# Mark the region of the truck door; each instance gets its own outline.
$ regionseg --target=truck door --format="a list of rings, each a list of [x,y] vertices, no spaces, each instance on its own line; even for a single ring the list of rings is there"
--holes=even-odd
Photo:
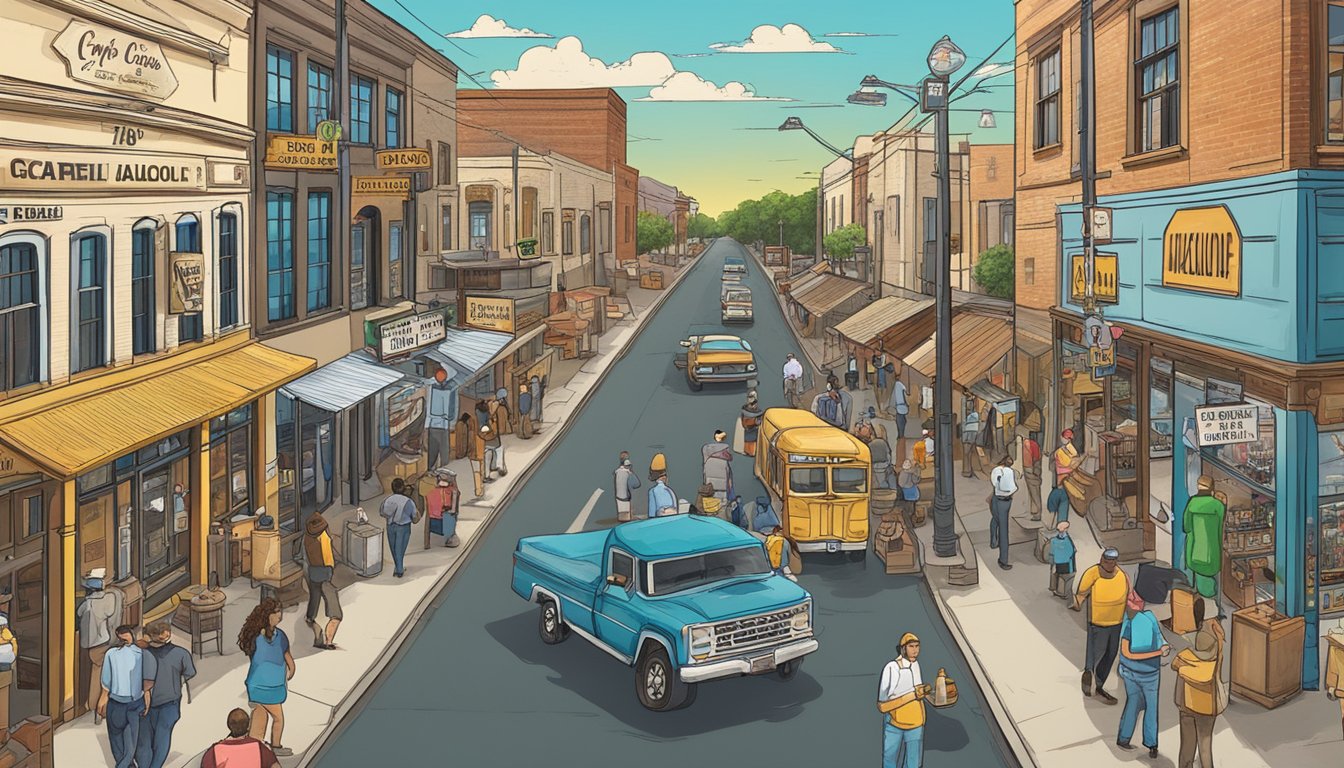
[[[638,599],[635,560],[631,555],[617,549],[610,549],[608,555],[607,576],[599,587],[594,609],[595,628],[599,639],[615,650],[627,656],[634,657],[639,631],[640,621],[635,603]]]

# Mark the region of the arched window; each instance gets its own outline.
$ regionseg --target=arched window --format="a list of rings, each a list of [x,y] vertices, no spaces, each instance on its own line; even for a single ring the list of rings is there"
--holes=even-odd
[[[200,225],[197,215],[188,213],[178,217],[175,228],[175,251],[183,253],[202,253]],[[178,338],[179,343],[203,340],[203,313],[180,314]]]
[[[134,354],[152,353],[157,350],[156,285],[156,269],[159,256],[156,252],[155,245],[157,222],[148,218],[136,224],[132,233],[132,337]]]
[[[42,376],[43,317],[45,242],[37,235],[14,235],[0,238],[0,392],[39,382]]]
[[[580,222],[580,254],[587,255],[591,253],[591,217],[588,213],[584,213],[581,217]]]
[[[71,253],[76,279],[74,283],[75,292],[74,311],[75,328],[73,337],[72,372],[79,372],[105,366],[108,362],[108,302],[109,292],[107,264],[108,235],[101,231],[83,231],[73,235]]]
[[[218,246],[217,250],[219,295],[218,300],[218,325],[221,329],[233,327],[239,323],[238,268],[238,215],[232,211],[219,214]]]

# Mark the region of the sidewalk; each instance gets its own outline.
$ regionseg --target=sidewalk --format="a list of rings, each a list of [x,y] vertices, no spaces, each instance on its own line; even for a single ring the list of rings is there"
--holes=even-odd
[[[379,576],[363,580],[338,564],[337,579],[345,619],[336,637],[337,651],[320,651],[312,648],[312,634],[304,622],[305,604],[286,610],[280,626],[289,637],[297,668],[284,707],[285,722],[283,745],[294,750],[295,756],[281,759],[282,766],[308,766],[320,746],[381,672],[484,533],[497,513],[503,510],[571,420],[652,315],[696,262],[692,259],[660,292],[632,287],[626,293],[635,314],[609,326],[598,342],[598,354],[584,361],[570,382],[547,390],[539,433],[530,440],[505,435],[505,462],[510,474],[486,485],[484,498],[472,500],[471,471],[466,459],[449,463],[464,490],[457,530],[462,546],[450,550],[435,536],[429,549],[424,548],[423,522],[413,530],[403,579],[393,578],[390,554],[384,553],[384,568]],[[214,643],[207,644],[207,656],[195,659],[198,673],[191,683],[192,702],[184,703],[167,766],[198,766],[202,753],[214,742],[226,736],[225,717],[233,707],[248,709],[244,688],[248,662],[235,643],[244,619],[259,601],[259,590],[251,589],[248,578],[239,578],[225,590],[228,600],[224,621],[224,654],[214,654]],[[56,730],[53,749],[56,765],[83,766],[112,765],[105,725],[96,725],[88,714]],[[343,535],[345,521],[353,518],[354,508],[346,507],[326,513],[334,536]],[[376,524],[381,498],[362,503]],[[182,633],[174,631],[177,644],[187,643]]]

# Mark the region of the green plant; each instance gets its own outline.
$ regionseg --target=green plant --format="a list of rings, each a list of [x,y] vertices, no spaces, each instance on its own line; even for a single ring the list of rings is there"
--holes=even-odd
[[[857,223],[852,223],[836,229],[826,235],[823,241],[826,254],[832,260],[842,263],[853,259],[855,249],[866,244],[867,240],[866,228]]]
[[[673,242],[674,236],[672,223],[658,214],[647,211],[641,211],[637,213],[636,228],[636,247],[638,254],[645,254],[668,247]]]
[[[719,233],[718,224],[714,217],[701,213],[697,213],[689,219],[687,227],[687,238],[709,238],[717,236]]]
[[[982,287],[986,294],[999,298],[1013,299],[1015,291],[1015,255],[1011,246],[999,244],[981,253],[972,271],[972,276],[975,282]]]
[[[771,245],[779,244],[780,235],[780,221],[784,221],[783,228],[784,242],[794,253],[813,253],[815,248],[816,206],[816,189],[810,189],[794,196],[777,190],[758,199],[743,201],[734,208],[721,214],[717,219],[717,235],[724,235],[743,243],[762,242]]]

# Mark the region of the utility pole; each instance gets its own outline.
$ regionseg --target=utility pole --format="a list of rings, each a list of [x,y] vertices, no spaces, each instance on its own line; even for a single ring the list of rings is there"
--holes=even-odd
[[[333,118],[342,129],[342,135],[337,142],[338,167],[336,217],[337,226],[336,253],[342,256],[337,261],[336,269],[342,274],[349,275],[350,251],[350,231],[352,226],[350,162],[348,142],[348,135],[344,134],[349,117],[349,41],[346,8],[346,0],[335,0],[336,66]],[[365,290],[381,282],[381,278],[373,280],[365,279]],[[367,296],[367,305],[377,305],[379,296]],[[344,281],[349,291],[349,278]]]
[[[1079,137],[1080,143],[1080,171],[1082,186],[1083,223],[1082,228],[1086,285],[1085,290],[1084,315],[1092,315],[1098,311],[1095,295],[1095,250],[1093,242],[1092,212],[1096,205],[1095,170],[1094,85],[1094,37],[1093,0],[1081,0],[1080,62],[1081,66],[1079,91],[1080,99]]]
[[[952,311],[950,287],[951,275],[950,240],[951,200],[949,134],[949,112],[944,106],[935,112],[935,138],[938,173],[938,187],[936,216],[938,235],[935,281],[936,327],[936,343],[934,408],[936,415],[935,454],[935,495],[933,507],[934,534],[933,541],[935,552],[939,557],[954,557],[957,553],[957,545],[953,456],[952,359]],[[945,94],[947,82],[944,77],[943,84]]]

